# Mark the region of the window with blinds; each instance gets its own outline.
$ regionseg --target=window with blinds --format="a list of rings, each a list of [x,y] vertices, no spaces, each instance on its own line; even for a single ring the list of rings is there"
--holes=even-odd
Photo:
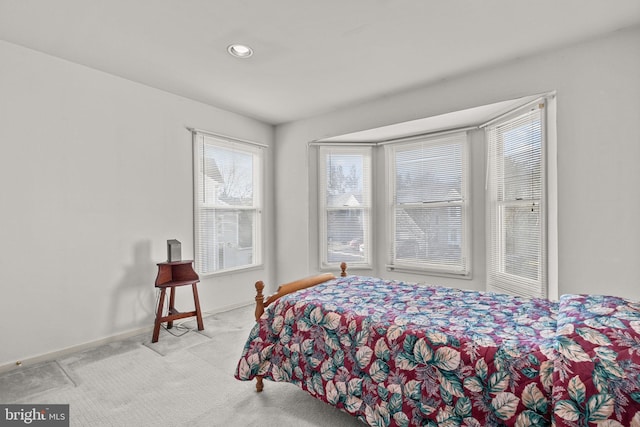
[[[487,199],[488,223],[487,286],[488,290],[530,297],[547,297],[545,226],[545,207],[544,152],[545,148],[544,125],[544,105],[540,104],[529,110],[501,120],[486,128],[488,147]]]
[[[194,148],[194,195],[195,265],[198,272],[203,275],[255,266],[261,264],[261,194],[263,159],[262,147],[245,143],[228,140],[194,132],[193,136]]]
[[[419,140],[386,145],[389,173],[390,216],[391,240],[390,268],[395,269],[419,270],[432,273],[468,275],[470,271],[468,212],[468,144],[466,131]]]
[[[353,267],[370,267],[372,248],[371,229],[372,185],[372,147],[353,147],[321,146],[319,150],[319,198],[320,220],[320,258],[323,267],[335,267],[344,261]]]

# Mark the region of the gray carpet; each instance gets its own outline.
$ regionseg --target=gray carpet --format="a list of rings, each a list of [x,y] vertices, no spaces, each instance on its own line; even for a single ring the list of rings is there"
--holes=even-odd
[[[313,398],[296,386],[265,381],[265,390],[261,393],[255,393],[255,382],[240,382],[233,378],[236,363],[253,323],[253,306],[204,317],[205,331],[197,331],[194,320],[185,321],[171,331],[161,330],[159,342],[151,344],[150,333],[90,349],[39,365],[22,367],[0,375],[0,403],[49,404],[69,404],[71,426],[282,426],[360,426],[365,425],[354,418]]]

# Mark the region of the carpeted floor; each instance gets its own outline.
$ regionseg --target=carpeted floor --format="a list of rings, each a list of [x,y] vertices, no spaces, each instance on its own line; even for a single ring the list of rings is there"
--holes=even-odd
[[[180,327],[172,330],[175,335],[163,329],[158,343],[150,343],[150,333],[79,352],[50,362],[19,368],[0,375],[0,403],[49,404],[70,404],[70,426],[134,426],[138,427],[151,426],[328,426],[363,426],[358,420],[312,397],[296,386],[265,381],[265,392],[255,393],[255,382],[240,382],[233,378],[236,363],[253,323],[253,306],[204,317],[205,331],[197,331],[194,320],[183,322]]]

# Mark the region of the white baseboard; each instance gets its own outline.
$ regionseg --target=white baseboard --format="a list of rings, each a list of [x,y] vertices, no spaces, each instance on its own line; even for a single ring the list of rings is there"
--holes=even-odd
[[[27,358],[14,363],[11,363],[0,366],[0,373],[2,373],[15,369],[31,366],[65,357],[73,353],[82,351],[120,340],[126,339],[133,336],[145,333],[151,334],[153,330],[153,325],[129,331],[97,340],[73,346],[36,356]]]
[[[90,349],[116,341],[123,340],[141,334],[148,334],[150,340],[153,330],[153,325],[151,325],[111,336],[101,339],[69,347],[40,355],[35,356],[24,359],[17,362],[0,365],[0,374],[13,370],[48,362],[68,356],[74,353]],[[226,312],[251,305],[242,303],[220,308],[214,311],[203,312],[204,317]]]

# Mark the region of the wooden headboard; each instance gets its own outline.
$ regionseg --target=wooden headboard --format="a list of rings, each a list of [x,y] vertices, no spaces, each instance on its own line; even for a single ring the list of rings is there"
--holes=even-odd
[[[277,292],[265,298],[262,293],[265,287],[263,281],[259,281],[255,283],[256,293],[255,302],[256,300],[255,317],[257,322],[264,312],[264,309],[269,305],[283,296],[327,281],[337,277],[331,273],[325,273],[323,274],[315,275],[293,281],[279,286]],[[347,264],[343,262],[340,266],[341,270],[340,276],[345,278],[346,274]]]

